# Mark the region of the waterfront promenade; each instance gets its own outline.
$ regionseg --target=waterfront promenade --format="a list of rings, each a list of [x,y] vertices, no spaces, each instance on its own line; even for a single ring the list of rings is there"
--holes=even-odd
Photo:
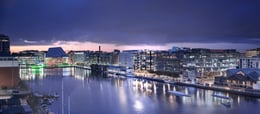
[[[154,78],[150,76],[147,75],[143,76],[139,76],[141,75],[137,76],[138,75],[133,76],[128,76],[124,75],[127,77],[139,79],[149,80],[152,81],[156,81],[162,83],[166,83],[174,85],[184,86],[193,87],[204,89],[212,90],[217,91],[226,92],[239,95],[254,97],[260,98],[260,91],[252,90],[254,89],[247,90],[243,88],[234,88],[226,86],[215,86],[217,85],[208,86],[200,84],[194,84],[187,82],[183,82],[175,80],[174,80],[171,78],[167,76],[163,76]]]

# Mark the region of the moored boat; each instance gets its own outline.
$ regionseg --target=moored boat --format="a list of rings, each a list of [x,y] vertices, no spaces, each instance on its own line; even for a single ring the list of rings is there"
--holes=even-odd
[[[174,94],[176,96],[182,96],[187,97],[191,97],[191,96],[182,92],[178,91],[167,91],[170,93]]]

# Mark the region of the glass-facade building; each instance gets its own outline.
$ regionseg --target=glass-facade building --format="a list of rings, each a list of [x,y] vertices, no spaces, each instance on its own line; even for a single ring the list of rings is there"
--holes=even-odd
[[[8,36],[1,34],[0,35],[0,56],[6,56],[10,55],[10,41]]]
[[[189,51],[182,53],[180,53],[179,58],[181,55],[181,60],[183,63],[183,68],[186,69],[191,69],[196,71],[197,73],[198,71],[199,76],[224,76],[226,75],[225,72],[227,69],[237,68],[239,65],[240,53],[233,49],[226,49],[222,50],[212,49],[200,49],[196,48],[198,49],[193,49]]]

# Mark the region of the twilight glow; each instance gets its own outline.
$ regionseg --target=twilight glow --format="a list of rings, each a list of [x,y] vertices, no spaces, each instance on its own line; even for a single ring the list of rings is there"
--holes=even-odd
[[[114,49],[125,50],[142,50],[146,49],[151,50],[167,50],[172,48],[172,46],[184,47],[203,48],[222,49],[226,49],[226,47],[229,47],[231,49],[238,49],[238,50],[243,52],[245,47],[248,49],[258,47],[258,45],[246,44],[242,44],[222,43],[210,43],[206,44],[202,43],[171,43],[163,45],[164,46],[158,45],[122,45],[108,44],[102,43],[102,44],[90,42],[86,42],[66,41],[59,41],[57,42],[56,42],[51,45],[32,45],[18,46],[14,46],[16,45],[11,46],[11,52],[17,52],[25,50],[37,49],[43,51],[45,51],[49,49],[47,48],[54,47],[62,47],[65,51],[76,50],[91,50],[96,51],[98,50],[98,46],[101,46],[102,47],[102,51],[106,51],[110,52],[114,50]]]
[[[49,47],[57,46],[61,46],[66,50],[96,50],[99,44],[103,47],[103,50],[124,49],[168,49],[172,46],[187,47],[222,48],[234,48],[240,50],[245,50],[252,47],[256,47],[260,45],[260,0],[253,0],[254,2],[243,0],[219,0],[215,1],[203,0],[196,1],[158,0],[76,0],[14,0],[0,0],[0,33],[10,36],[13,52],[26,49],[36,49],[45,50]]]

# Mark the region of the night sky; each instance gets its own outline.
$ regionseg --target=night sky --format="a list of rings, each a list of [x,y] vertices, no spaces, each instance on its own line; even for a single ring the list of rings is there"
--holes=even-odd
[[[67,49],[97,49],[100,44],[104,50],[112,50],[113,48],[124,49],[165,49],[173,47],[171,46],[190,47],[219,48],[235,48],[239,50],[244,50],[251,48],[260,47],[260,0],[0,0],[0,33],[10,36],[13,51],[24,49],[40,48],[44,49],[51,46],[61,46]]]

